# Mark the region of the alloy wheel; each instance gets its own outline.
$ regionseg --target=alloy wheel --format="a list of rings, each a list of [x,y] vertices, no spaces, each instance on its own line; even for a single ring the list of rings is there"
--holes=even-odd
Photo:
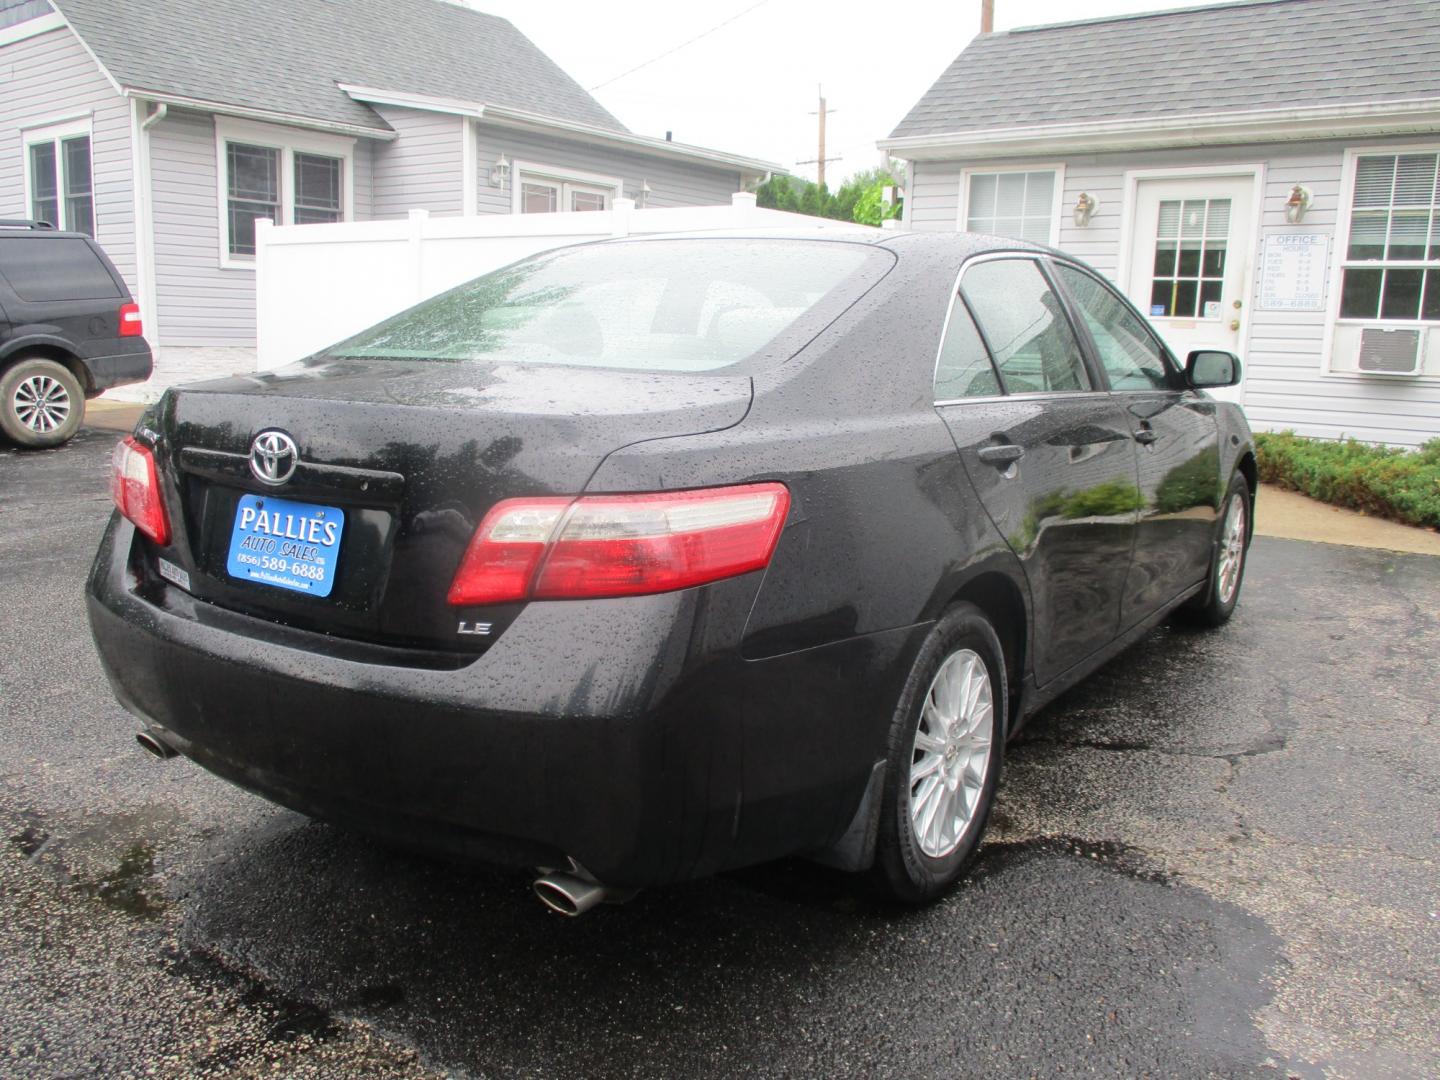
[[[43,374],[36,374],[23,379],[15,388],[12,398],[12,407],[15,415],[23,426],[38,434],[48,434],[61,428],[69,418],[72,406],[70,394],[59,380]]]
[[[993,693],[989,673],[982,658],[971,649],[960,649],[950,655],[940,666],[926,694],[914,740],[909,780],[909,816],[915,840],[923,853],[932,858],[942,858],[956,850],[975,820],[988,768],[994,731]]]
[[[1222,604],[1228,604],[1237,590],[1244,558],[1247,527],[1247,513],[1243,496],[1237,493],[1231,497],[1222,529],[1217,571],[1217,597]]]

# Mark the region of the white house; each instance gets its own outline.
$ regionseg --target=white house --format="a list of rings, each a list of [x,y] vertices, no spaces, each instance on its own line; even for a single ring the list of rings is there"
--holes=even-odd
[[[1050,243],[1085,259],[1115,279],[1181,355],[1198,346],[1227,347],[1246,361],[1241,399],[1255,427],[1413,445],[1440,435],[1440,3],[1431,0],[1247,0],[1235,3],[983,34],[971,42],[880,146],[908,163],[904,217],[915,230],[973,229]]]
[[[0,0],[0,218],[36,218],[93,234],[113,259],[141,304],[147,337],[156,348],[158,383],[254,368],[256,220],[268,218],[280,225],[403,218],[418,208],[434,217],[609,209],[621,197],[652,208],[728,204],[732,194],[779,167],[769,162],[633,134],[507,21],[440,0],[339,0],[302,4],[273,0]]]

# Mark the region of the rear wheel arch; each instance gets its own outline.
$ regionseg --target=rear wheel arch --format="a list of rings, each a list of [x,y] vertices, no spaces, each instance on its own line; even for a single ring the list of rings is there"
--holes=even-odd
[[[1019,689],[1022,684],[1028,658],[1028,611],[1023,591],[1014,579],[1000,571],[986,571],[965,582],[948,601],[947,610],[965,602],[973,605],[983,613],[999,638],[1004,656],[1007,682],[1011,689],[1007,733],[1015,727],[1020,699]]]
[[[34,359],[50,360],[63,366],[75,376],[87,398],[95,393],[93,375],[87,366],[74,352],[54,343],[42,342],[31,344],[24,344],[13,348],[0,359],[0,375],[15,364]]]

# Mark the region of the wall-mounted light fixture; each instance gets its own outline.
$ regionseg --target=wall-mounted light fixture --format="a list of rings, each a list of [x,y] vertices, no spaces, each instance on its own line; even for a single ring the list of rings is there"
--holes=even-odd
[[[642,178],[642,183],[638,191],[635,196],[635,204],[637,209],[642,209],[646,208],[652,190],[648,184],[648,181]]]
[[[1284,205],[1285,215],[1287,222],[1294,224],[1300,223],[1313,202],[1313,196],[1310,189],[1300,184],[1294,184]]]
[[[1098,199],[1086,192],[1081,192],[1073,209],[1073,219],[1076,227],[1087,227],[1099,204]]]
[[[490,182],[492,186],[503,188],[510,172],[510,164],[502,152],[490,170]]]

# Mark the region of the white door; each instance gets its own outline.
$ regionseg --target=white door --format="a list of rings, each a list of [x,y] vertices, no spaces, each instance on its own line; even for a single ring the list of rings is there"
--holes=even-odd
[[[1141,179],[1137,186],[1127,291],[1132,300],[1150,319],[1182,364],[1191,350],[1210,347],[1241,354],[1243,309],[1250,296],[1255,243],[1253,215],[1254,180],[1250,176]],[[1211,392],[1217,397],[1241,403],[1243,385]]]

